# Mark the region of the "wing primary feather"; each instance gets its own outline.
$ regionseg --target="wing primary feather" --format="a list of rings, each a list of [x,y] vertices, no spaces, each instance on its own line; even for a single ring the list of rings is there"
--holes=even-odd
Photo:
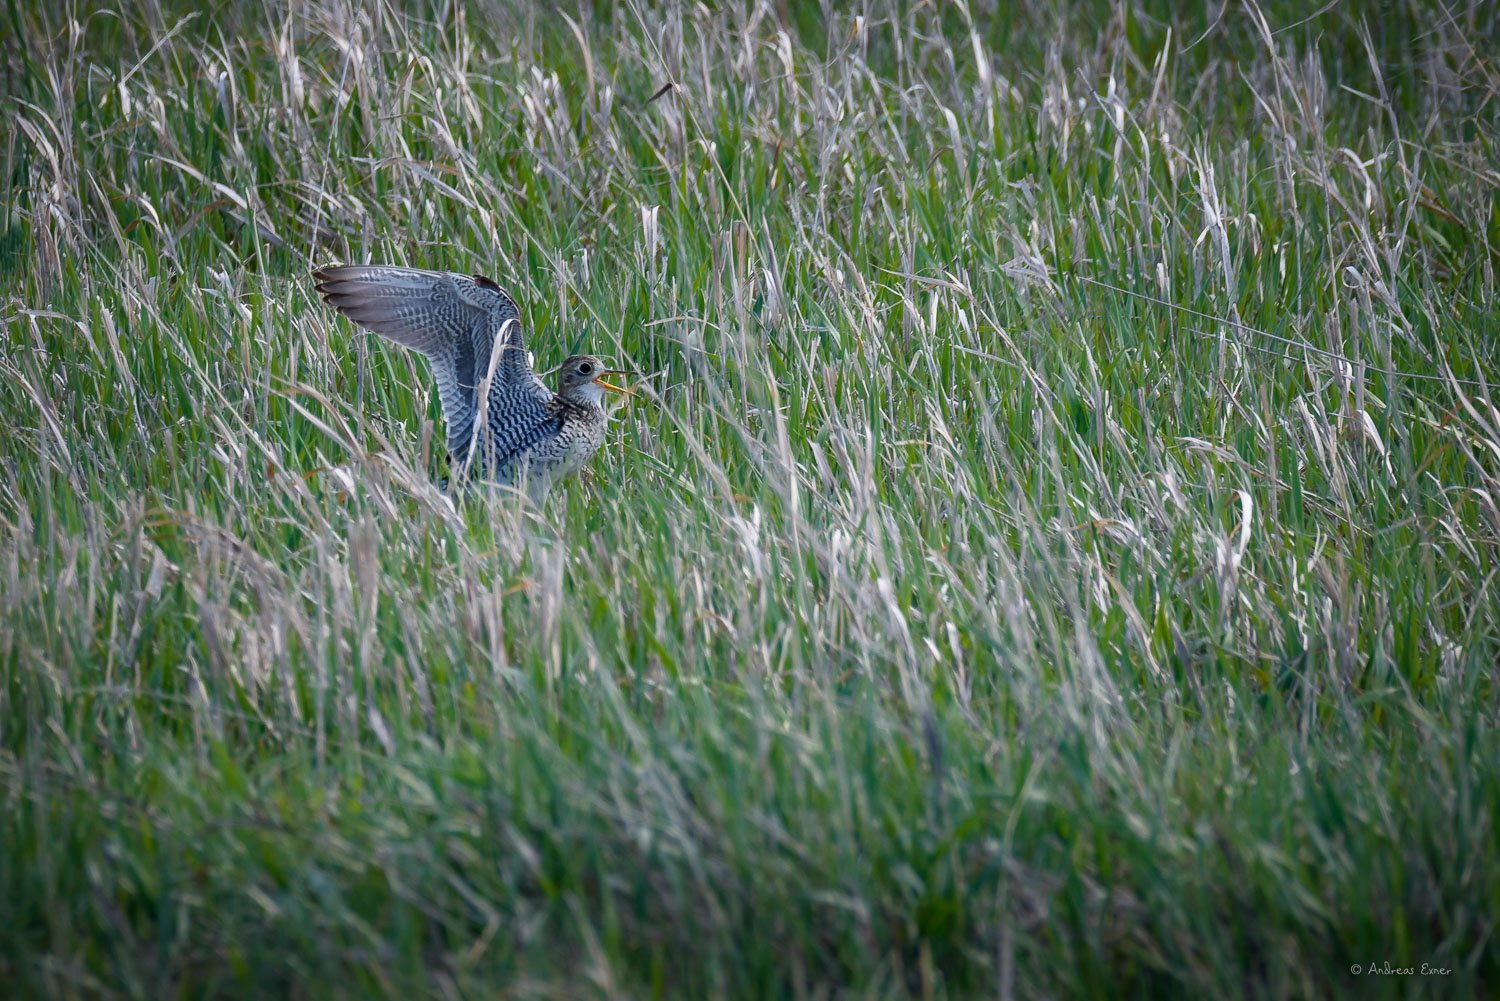
[[[321,267],[311,273],[320,297],[353,322],[428,357],[444,413],[449,452],[463,470],[490,464],[500,473],[548,420],[552,394],[532,372],[524,331],[516,304],[495,281],[483,276],[374,265]]]

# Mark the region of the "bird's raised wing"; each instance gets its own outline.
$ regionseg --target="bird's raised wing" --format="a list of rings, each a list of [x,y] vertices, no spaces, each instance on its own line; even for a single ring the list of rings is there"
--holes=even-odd
[[[552,395],[532,371],[519,312],[513,300],[491,280],[482,277],[388,266],[337,266],[314,271],[317,289],[324,299],[356,323],[420,353],[430,359],[445,419],[449,451],[459,462],[467,458],[478,410],[478,389],[489,372],[498,334],[503,336],[488,399],[511,397],[526,401],[527,409],[540,408]]]

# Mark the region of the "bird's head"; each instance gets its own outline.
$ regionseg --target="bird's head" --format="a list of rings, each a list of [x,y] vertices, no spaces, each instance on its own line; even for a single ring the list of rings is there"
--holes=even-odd
[[[629,374],[624,372],[605,368],[597,357],[590,355],[574,355],[564,361],[559,370],[559,395],[573,400],[598,406],[602,405],[604,389],[631,396],[631,391],[605,380],[604,376]]]

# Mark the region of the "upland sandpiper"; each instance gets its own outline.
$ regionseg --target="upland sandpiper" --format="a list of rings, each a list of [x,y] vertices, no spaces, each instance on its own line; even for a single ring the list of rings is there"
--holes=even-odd
[[[430,360],[446,425],[448,450],[455,472],[465,470],[485,481],[523,488],[538,498],[555,482],[580,470],[603,444],[608,417],[602,405],[604,389],[629,394],[628,390],[605,381],[604,376],[626,374],[606,367],[593,355],[572,355],[560,365],[557,394],[548,389],[533,371],[518,308],[494,281],[483,277],[389,266],[336,266],[314,271],[318,291],[328,303],[359,325],[424,355]]]

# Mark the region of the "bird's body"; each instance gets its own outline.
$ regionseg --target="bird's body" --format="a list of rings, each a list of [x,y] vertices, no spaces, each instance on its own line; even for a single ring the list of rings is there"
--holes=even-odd
[[[601,378],[610,373],[593,355],[572,355],[560,368],[558,393],[550,391],[533,372],[516,304],[493,282],[483,277],[382,266],[344,266],[316,270],[317,288],[327,302],[358,324],[425,355],[431,363],[445,419],[449,455],[454,465],[488,481],[528,488],[536,497],[558,480],[580,470],[603,444],[608,419],[602,405],[603,389],[626,392]]]

